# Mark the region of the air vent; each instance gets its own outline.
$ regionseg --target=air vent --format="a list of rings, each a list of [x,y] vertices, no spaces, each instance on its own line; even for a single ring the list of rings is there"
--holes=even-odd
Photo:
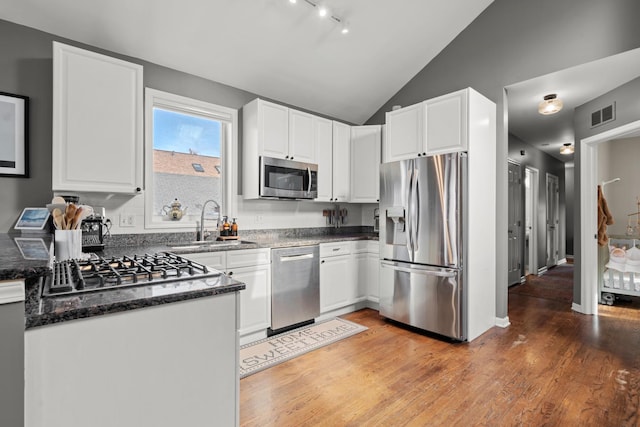
[[[592,113],[591,118],[591,126],[592,128],[615,120],[615,103],[612,104]]]

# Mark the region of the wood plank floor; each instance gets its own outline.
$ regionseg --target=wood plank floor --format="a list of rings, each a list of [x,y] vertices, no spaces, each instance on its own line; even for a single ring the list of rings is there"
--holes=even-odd
[[[410,331],[384,319],[375,310],[365,309],[343,317],[369,327],[367,331],[240,380],[240,413],[243,426],[511,426],[637,426],[640,422],[640,303],[615,307],[600,306],[600,315],[596,317],[573,313],[567,303],[512,293],[509,297],[510,327],[492,329],[471,343],[454,343]]]

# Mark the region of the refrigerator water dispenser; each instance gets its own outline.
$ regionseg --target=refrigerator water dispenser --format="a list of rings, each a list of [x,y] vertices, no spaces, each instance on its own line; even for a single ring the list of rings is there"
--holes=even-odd
[[[404,207],[390,207],[386,209],[386,243],[392,245],[398,245],[405,246],[406,242],[405,211]]]

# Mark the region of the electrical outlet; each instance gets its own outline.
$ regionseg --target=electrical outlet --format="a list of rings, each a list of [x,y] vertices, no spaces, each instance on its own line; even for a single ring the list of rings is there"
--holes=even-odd
[[[263,216],[261,215],[256,215],[255,218],[255,223],[258,224],[262,224],[263,222]]]
[[[135,215],[131,214],[120,214],[120,219],[119,223],[120,227],[135,227]]]

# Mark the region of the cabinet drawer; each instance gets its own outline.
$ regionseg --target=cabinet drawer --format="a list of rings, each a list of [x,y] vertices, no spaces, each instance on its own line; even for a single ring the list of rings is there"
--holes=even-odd
[[[248,250],[227,251],[227,271],[233,268],[246,267],[268,264],[270,263],[270,249],[246,249]]]
[[[187,254],[183,255],[186,258],[196,262],[221,271],[225,271],[226,267],[226,251],[221,251],[219,252],[208,252]]]
[[[343,255],[351,254],[351,242],[338,242],[336,243],[325,243],[319,245],[320,253],[320,258],[327,257]]]
[[[380,246],[379,247],[380,244],[378,240],[370,240],[368,241],[367,242],[367,252],[372,253],[379,254]]]

